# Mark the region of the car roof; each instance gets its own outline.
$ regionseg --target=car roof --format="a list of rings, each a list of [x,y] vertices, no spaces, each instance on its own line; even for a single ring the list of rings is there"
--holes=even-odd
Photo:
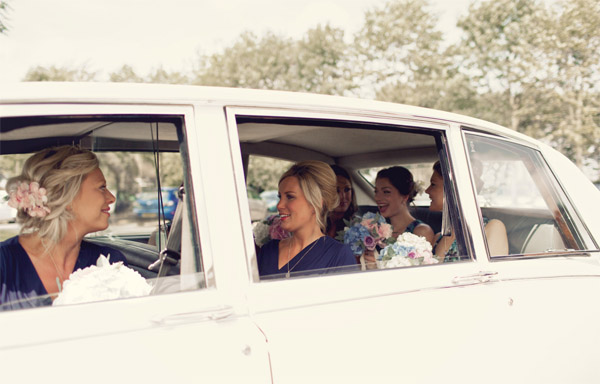
[[[374,167],[384,158],[399,157],[401,152],[405,161],[431,159],[437,155],[433,139],[399,131],[381,131],[375,136],[367,130],[355,129],[351,135],[341,135],[339,129],[320,129],[329,123],[303,119],[307,115],[317,115],[345,121],[383,121],[416,127],[426,125],[440,128],[459,129],[459,124],[478,131],[518,140],[537,147],[540,143],[524,135],[492,123],[462,115],[414,106],[347,97],[280,91],[162,84],[114,83],[23,82],[0,86],[0,111],[6,106],[0,130],[2,134],[1,149],[3,153],[28,153],[47,146],[50,136],[56,141],[69,141],[72,136],[84,137],[93,132],[98,137],[127,141],[131,147],[138,141],[140,147],[145,147],[139,136],[143,122],[137,120],[105,121],[99,116],[78,119],[76,114],[68,120],[55,121],[50,115],[10,119],[10,105],[79,104],[121,104],[142,106],[165,105],[181,106],[206,105],[230,107],[239,112],[238,121],[239,138],[244,153],[260,154],[264,152],[272,156],[297,161],[308,158]],[[161,128],[161,148],[177,150],[177,121],[167,120],[159,122]],[[287,118],[262,120],[253,118],[252,113],[264,113],[267,117],[273,111],[297,116],[297,121]],[[415,154],[411,160],[411,149]]]
[[[375,113],[379,116],[402,116],[433,121],[452,122],[492,130],[498,133],[511,135],[517,133],[490,122],[449,112],[401,104],[349,97],[283,91],[165,84],[127,83],[73,82],[22,82],[5,84],[0,87],[0,104],[45,103],[105,103],[134,104],[163,104],[180,105],[201,103],[243,107],[303,107],[317,111],[341,112],[358,111]]]

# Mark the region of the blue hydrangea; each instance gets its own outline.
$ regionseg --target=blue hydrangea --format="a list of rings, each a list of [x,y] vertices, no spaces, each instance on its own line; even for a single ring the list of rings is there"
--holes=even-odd
[[[363,220],[369,220],[375,218],[378,214],[368,211],[370,212],[365,213],[362,217]]]
[[[369,235],[369,231],[358,223],[357,223],[347,229],[344,235],[344,243],[350,245],[352,252],[356,255],[362,255],[364,246],[363,244],[365,237]]]

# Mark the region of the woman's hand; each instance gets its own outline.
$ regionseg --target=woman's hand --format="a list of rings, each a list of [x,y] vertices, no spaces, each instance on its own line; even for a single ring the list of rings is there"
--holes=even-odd
[[[371,250],[366,250],[363,254],[363,258],[365,265],[367,269],[377,269],[377,265],[375,255],[375,251]]]

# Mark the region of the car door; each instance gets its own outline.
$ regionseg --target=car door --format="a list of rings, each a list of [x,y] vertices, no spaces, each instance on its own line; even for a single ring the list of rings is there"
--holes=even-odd
[[[487,276],[476,261],[471,246],[463,239],[459,248],[471,256],[467,261],[438,265],[368,271],[312,277],[256,281],[249,288],[248,295],[253,318],[267,337],[273,372],[273,380],[280,383],[321,382],[444,382],[451,378],[463,377],[472,356],[480,350],[488,329],[479,326],[499,307],[482,294]],[[351,146],[353,141],[365,144],[357,148],[361,156],[366,156],[368,140],[386,147],[374,148],[373,161],[385,154],[386,159],[400,152],[393,147],[401,142],[417,145],[428,140],[417,133],[434,134],[445,159],[449,159],[448,150],[453,141],[460,140],[454,144],[462,148],[460,133],[453,135],[448,124],[370,118],[362,116],[330,115],[304,111],[289,112],[266,110],[235,109],[229,111],[230,135],[239,138],[243,152],[253,150],[265,155],[268,144],[280,157],[291,156],[296,151],[303,156],[327,160],[327,155],[336,156],[341,162],[347,154],[342,147]],[[393,130],[409,127],[418,131],[409,139],[393,141]],[[261,125],[261,118],[277,121],[271,132],[267,123]],[[238,167],[243,168],[239,148],[233,146],[234,156],[239,160]],[[456,220],[460,209],[455,198],[451,206]],[[319,153],[308,153],[311,136]],[[291,116],[302,116],[302,122],[287,120]],[[469,229],[465,224],[461,236],[468,238]],[[246,239],[252,239],[248,220]],[[449,182],[448,187],[456,192],[455,182]],[[238,186],[244,186],[244,179],[238,179]],[[355,127],[345,134],[344,127]],[[324,145],[331,139],[332,147]],[[294,148],[303,145],[302,151]],[[232,124],[237,118],[238,126]]]
[[[471,362],[489,382],[595,382],[599,376],[593,351],[600,340],[595,328],[600,318],[600,307],[589,294],[600,289],[600,276],[597,232],[593,233],[593,223],[583,218],[600,216],[600,211],[591,194],[582,200],[573,197],[593,188],[578,170],[563,161],[551,162],[540,148],[526,141],[513,138],[503,138],[465,129],[464,134],[469,163],[462,166],[471,168],[472,186],[477,196],[480,227],[485,217],[502,221],[506,227],[509,243],[509,253],[483,257],[479,260],[492,275],[483,290],[490,303],[495,303],[493,315],[479,325],[490,328],[485,340],[486,347],[483,353],[474,355]],[[569,169],[569,184],[560,178],[561,167]],[[492,240],[482,231],[486,248]]]
[[[208,223],[239,216],[237,208],[212,209],[235,194],[234,188],[219,179],[222,173],[231,168],[230,159],[217,149],[229,144],[223,139],[226,134],[222,110],[195,109],[192,105],[158,105],[114,104],[96,101],[88,104],[43,103],[0,105],[3,146],[33,144],[38,140],[58,141],[65,137],[76,137],[76,132],[69,127],[81,127],[82,121],[99,131],[80,143],[95,143],[106,150],[115,143],[120,147],[142,143],[137,130],[160,132],[162,141],[157,147],[165,145],[179,153],[186,189],[184,202],[186,213],[182,215],[181,272],[171,289],[144,297],[102,301],[56,307],[52,306],[0,312],[0,365],[5,382],[34,382],[51,381],[73,383],[143,382],[148,383],[183,382],[270,382],[271,376],[264,336],[249,317],[247,308],[239,298],[243,280],[229,279],[230,262],[218,260],[220,252],[240,258],[240,264],[244,264],[241,236],[217,247],[221,239],[213,238]],[[171,122],[175,122],[172,130],[162,131]],[[46,125],[45,116],[54,123]],[[10,118],[15,124],[5,124]],[[213,164],[222,164],[222,170]]]

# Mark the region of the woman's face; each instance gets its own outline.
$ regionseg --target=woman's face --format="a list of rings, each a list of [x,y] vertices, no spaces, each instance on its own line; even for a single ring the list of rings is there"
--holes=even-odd
[[[290,232],[295,232],[306,227],[316,225],[316,215],[314,207],[307,201],[296,176],[289,176],[282,180],[279,186],[279,190],[280,200],[277,207],[281,220],[281,228]]]
[[[444,187],[443,178],[438,172],[434,171],[430,179],[430,185],[425,191],[429,196],[431,200],[430,209],[432,211],[443,211]]]
[[[108,226],[108,222],[110,215],[109,211],[110,209],[109,204],[115,203],[115,196],[106,188],[106,181],[102,172],[99,168],[97,168],[85,176],[82,183],[79,191],[72,203],[71,208],[75,218],[73,223],[79,235],[83,235],[93,232],[106,229]]]
[[[395,216],[401,213],[402,211],[407,209],[407,204],[408,196],[400,194],[397,188],[392,185],[388,178],[377,178],[375,186],[375,200],[380,213],[383,217],[388,218]]]
[[[349,208],[351,204],[352,200],[352,192],[353,194],[352,187],[350,181],[346,178],[340,175],[336,176],[337,182],[337,191],[339,198],[339,204],[334,210],[334,212],[341,213],[345,213]]]

